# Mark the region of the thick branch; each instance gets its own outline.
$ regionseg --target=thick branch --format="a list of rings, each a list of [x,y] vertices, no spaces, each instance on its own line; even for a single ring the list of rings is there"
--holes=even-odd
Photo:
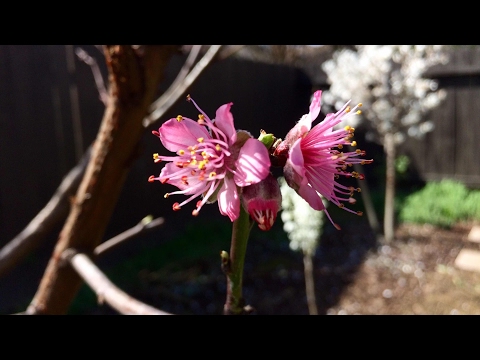
[[[137,56],[131,46],[106,46],[106,59],[110,77],[109,100],[85,175],[78,190],[76,198],[36,294],[27,310],[31,314],[62,314],[66,313],[82,282],[74,270],[62,263],[61,256],[66,249],[73,248],[80,249],[87,254],[92,252],[100,242],[112,213],[130,166],[137,152],[137,147],[143,131],[142,121],[147,113],[169,59],[176,50],[177,46],[147,46],[142,57]]]
[[[81,253],[77,253],[67,250],[67,252],[70,264],[92,289],[97,294],[99,303],[106,303],[122,314],[131,315],[172,315],[169,313],[165,312],[143,303],[133,298],[115,286],[104,274],[101,270],[97,268],[87,255]]]

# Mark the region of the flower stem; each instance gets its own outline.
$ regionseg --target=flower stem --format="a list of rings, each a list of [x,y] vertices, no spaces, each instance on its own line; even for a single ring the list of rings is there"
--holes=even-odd
[[[243,271],[248,240],[252,224],[249,214],[241,207],[239,216],[233,223],[231,244],[229,260],[229,265],[225,271],[227,278],[227,298],[224,307],[224,315],[239,315],[248,312],[245,302],[242,295],[242,289]]]

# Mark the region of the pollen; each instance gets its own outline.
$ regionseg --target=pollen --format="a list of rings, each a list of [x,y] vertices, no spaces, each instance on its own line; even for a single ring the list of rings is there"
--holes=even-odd
[[[182,149],[178,151],[178,155],[183,156],[185,153],[186,152]]]
[[[359,104],[356,106],[361,107],[364,105],[362,103],[357,103]]]
[[[359,115],[363,112],[361,110],[357,110],[356,113],[358,115]]]
[[[180,122],[183,120],[183,119],[182,115],[178,115],[176,118],[177,121]]]
[[[217,175],[216,172],[211,172],[209,175],[210,178],[212,178],[216,176]]]
[[[351,144],[351,146],[355,147],[356,145],[357,147],[357,142],[356,141],[352,141]]]
[[[346,125],[344,128],[345,131],[348,131],[352,128],[348,125]]]
[[[348,106],[345,110],[346,113],[349,113],[351,110],[350,106]]]
[[[203,143],[204,142],[204,138],[202,137],[201,137],[196,140],[200,143]]]
[[[221,150],[221,147],[218,143],[215,147],[216,150],[219,151]]]

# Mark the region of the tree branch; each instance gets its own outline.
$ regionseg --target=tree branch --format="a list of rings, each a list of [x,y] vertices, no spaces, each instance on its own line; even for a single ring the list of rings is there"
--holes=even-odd
[[[110,76],[109,101],[96,139],[91,158],[77,193],[76,198],[35,296],[27,309],[27,314],[65,314],[82,283],[81,279],[72,267],[62,265],[62,253],[68,248],[77,248],[89,254],[100,242],[112,213],[131,164],[135,156],[143,131],[142,120],[147,113],[159,83],[163,77],[163,72],[170,58],[177,49],[177,46],[146,46],[144,52],[140,57],[129,45],[110,45],[105,48],[106,61]]]
[[[71,265],[81,277],[92,289],[97,295],[99,304],[106,303],[122,314],[131,315],[173,315],[163,311],[141,302],[130,296],[114,285],[105,275],[91,260],[88,256],[82,253],[78,253],[70,249],[65,252],[65,256]]]
[[[199,60],[195,66],[185,78],[174,87],[173,86],[167,91],[155,102],[155,106],[150,108],[151,113],[144,119],[143,123],[144,127],[148,127],[155,123],[160,118],[173,106],[188,89],[192,84],[213,60],[223,45],[212,45],[202,58]]]
[[[160,217],[152,220],[151,216],[148,216],[143,219],[135,226],[127,230],[104,242],[97,246],[94,251],[94,255],[99,256],[103,255],[109,251],[116,246],[126,241],[143,234],[149,231],[157,228],[164,224],[164,218]]]

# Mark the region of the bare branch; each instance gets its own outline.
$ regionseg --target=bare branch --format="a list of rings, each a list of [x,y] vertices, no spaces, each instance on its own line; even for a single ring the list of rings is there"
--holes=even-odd
[[[107,106],[108,100],[108,93],[104,84],[104,81],[97,62],[93,57],[92,57],[85,51],[81,48],[77,47],[75,50],[77,57],[88,65],[89,65],[92,71],[94,78],[99,94],[100,99],[105,106]]]
[[[89,147],[79,163],[66,175],[50,200],[46,205],[30,222],[24,230],[2,248],[0,250],[0,277],[10,270],[17,262],[38,246],[48,233],[61,221],[65,220],[70,208],[70,197],[74,196],[76,192],[84,173],[90,157],[91,147]]]
[[[157,218],[152,220],[152,216],[148,216],[143,219],[135,226],[121,233],[97,246],[94,250],[94,254],[98,256],[104,255],[107,252],[116,246],[124,242],[161,226],[164,222],[164,218]]]
[[[144,119],[143,123],[144,127],[148,127],[164,115],[166,111],[172,107],[187,90],[203,71],[213,60],[223,45],[212,45],[202,58],[198,62],[188,75],[187,75],[183,81],[170,91],[164,93],[156,102],[158,105],[152,110],[151,114]],[[163,97],[164,100],[160,102]]]
[[[71,265],[82,278],[92,289],[97,295],[99,304],[106,303],[122,314],[131,315],[173,315],[155,308],[139,301],[127,294],[113,284],[95,264],[85,254],[73,252],[73,256],[70,250],[66,250],[64,254],[70,253],[67,257]]]

